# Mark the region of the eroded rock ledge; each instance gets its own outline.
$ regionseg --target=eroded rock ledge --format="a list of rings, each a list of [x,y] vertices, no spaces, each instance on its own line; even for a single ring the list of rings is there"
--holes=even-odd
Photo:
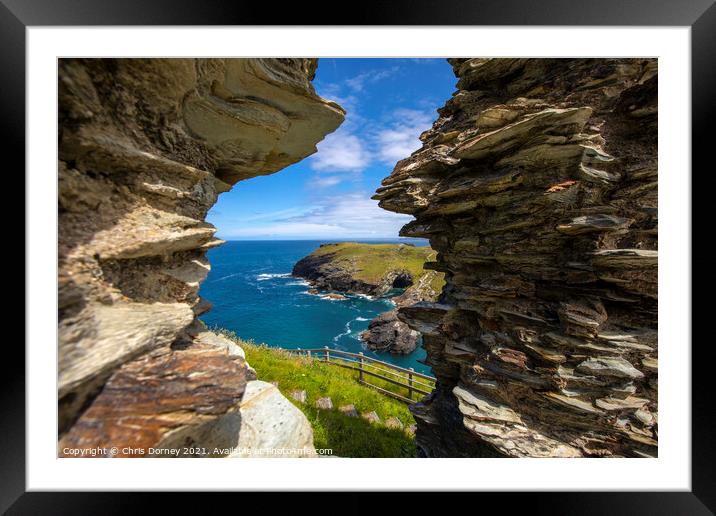
[[[438,390],[414,408],[419,448],[426,456],[655,456],[657,452],[657,61],[652,59],[479,59],[449,59],[458,78],[457,91],[441,110],[433,128],[422,135],[423,147],[398,164],[374,196],[383,208],[417,217],[402,229],[401,236],[427,237],[439,255],[431,267],[446,273],[446,286],[438,303],[422,303],[400,309],[400,318],[422,334],[428,362],[438,377]]]
[[[198,296],[199,285],[209,271],[205,250],[223,243],[214,237],[215,229],[203,220],[219,194],[240,180],[277,171],[315,152],[317,143],[341,124],[345,113],[338,105],[317,96],[311,84],[318,60],[312,59],[75,59],[59,61],[59,417],[60,455],[64,447],[120,447],[213,446],[224,448],[246,443],[259,415],[284,414],[293,433],[268,441],[298,448],[313,446],[308,423],[299,411],[291,412],[256,379],[240,348],[227,339],[207,331],[196,317],[210,308]]]

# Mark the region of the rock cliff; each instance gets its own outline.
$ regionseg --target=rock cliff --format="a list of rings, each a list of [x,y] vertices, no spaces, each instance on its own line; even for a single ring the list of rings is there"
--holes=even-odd
[[[404,289],[413,285],[427,273],[422,266],[435,252],[427,247],[419,247],[409,244],[373,244],[349,242],[322,244],[322,245],[309,255],[298,261],[293,267],[292,275],[308,280],[312,286],[320,289],[376,296],[382,296],[397,288]]]
[[[341,124],[345,112],[337,105],[317,96],[311,84],[318,60],[311,59],[62,59],[59,63],[59,415],[60,455],[64,448],[127,446],[142,450],[183,446],[228,448],[253,442],[248,435],[262,435],[258,441],[298,448],[313,447],[308,423],[298,410],[289,410],[278,395],[257,379],[238,345],[207,330],[196,317],[210,308],[198,296],[199,285],[210,269],[204,253],[222,242],[214,237],[215,229],[203,220],[219,194],[240,180],[277,171],[315,152],[317,143]],[[252,431],[258,420],[275,420],[276,414],[283,414],[293,432],[277,439]]]
[[[423,456],[655,457],[658,439],[657,368],[657,61],[653,59],[474,59],[449,59],[458,80],[457,89],[430,130],[421,135],[423,147],[399,163],[374,196],[386,210],[415,215],[416,220],[403,227],[400,235],[429,238],[438,258],[429,267],[445,272],[446,286],[438,302],[418,304],[400,309],[400,319],[422,334],[428,362],[438,378],[437,391],[412,408],[418,424],[417,439]]]
[[[360,334],[361,339],[365,342],[368,348],[379,351],[387,351],[393,354],[410,354],[416,349],[419,343],[420,333],[411,328],[398,317],[399,308],[412,305],[422,301],[436,301],[443,284],[443,274],[436,271],[430,270],[425,272],[401,294],[392,298],[395,308],[376,317],[369,324],[368,329]]]
[[[314,288],[375,296],[383,296],[395,289],[404,289],[403,293],[392,298],[396,308],[380,315],[371,321],[368,330],[361,333],[361,337],[371,349],[391,352],[395,354],[409,354],[417,348],[419,334],[397,318],[397,308],[426,300],[435,300],[443,284],[443,274],[432,270],[424,271],[424,264],[435,256],[431,248],[402,244],[371,244],[346,242],[337,244],[324,244],[311,254],[298,261],[291,274],[308,280]]]

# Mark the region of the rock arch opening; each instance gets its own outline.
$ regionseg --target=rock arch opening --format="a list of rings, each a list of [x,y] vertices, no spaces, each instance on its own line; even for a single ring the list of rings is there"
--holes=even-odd
[[[422,137],[423,147],[399,162],[374,197],[384,209],[416,217],[400,235],[428,239],[436,252],[430,270],[445,272],[447,285],[438,302],[406,303],[380,322],[391,333],[398,324],[410,326],[414,340],[421,338],[440,387],[414,408],[419,447],[426,456],[656,456],[658,443],[657,248],[657,62],[653,59],[475,59],[452,59],[458,90],[440,111],[440,119]],[[64,59],[59,61],[59,365],[58,392],[61,447],[104,447],[140,442],[140,447],[166,447],[178,438],[200,443],[208,431],[222,443],[232,443],[245,394],[263,392],[240,347],[212,332],[197,318],[209,309],[197,294],[209,268],[205,253],[222,243],[204,217],[219,195],[243,179],[273,173],[314,153],[316,143],[340,125],[345,114],[338,105],[317,96],[311,84],[316,68],[315,59]],[[209,388],[200,382],[202,376],[223,379]],[[392,278],[393,288],[408,284],[406,275]],[[308,434],[299,432],[299,447],[310,446]],[[143,388],[148,382],[156,386],[149,398]]]
[[[392,288],[401,289],[405,289],[413,285],[414,281],[412,276],[409,272],[405,271],[400,271],[395,277],[392,282]]]

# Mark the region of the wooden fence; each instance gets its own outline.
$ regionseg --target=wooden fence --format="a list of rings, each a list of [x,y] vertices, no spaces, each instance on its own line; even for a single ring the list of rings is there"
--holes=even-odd
[[[337,366],[353,370],[358,372],[358,382],[364,385],[369,386],[384,394],[410,404],[414,403],[434,389],[436,379],[431,376],[416,372],[411,368],[404,368],[366,356],[362,353],[354,353],[323,347],[325,348],[300,349],[283,349],[285,351]],[[371,383],[370,379],[376,379],[384,384],[383,386]],[[405,391],[405,395],[401,392]]]

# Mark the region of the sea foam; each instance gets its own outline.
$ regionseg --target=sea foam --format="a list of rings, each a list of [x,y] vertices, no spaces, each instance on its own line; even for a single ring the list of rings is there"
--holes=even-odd
[[[259,281],[263,281],[275,278],[284,278],[291,277],[291,273],[262,273],[255,277]]]

